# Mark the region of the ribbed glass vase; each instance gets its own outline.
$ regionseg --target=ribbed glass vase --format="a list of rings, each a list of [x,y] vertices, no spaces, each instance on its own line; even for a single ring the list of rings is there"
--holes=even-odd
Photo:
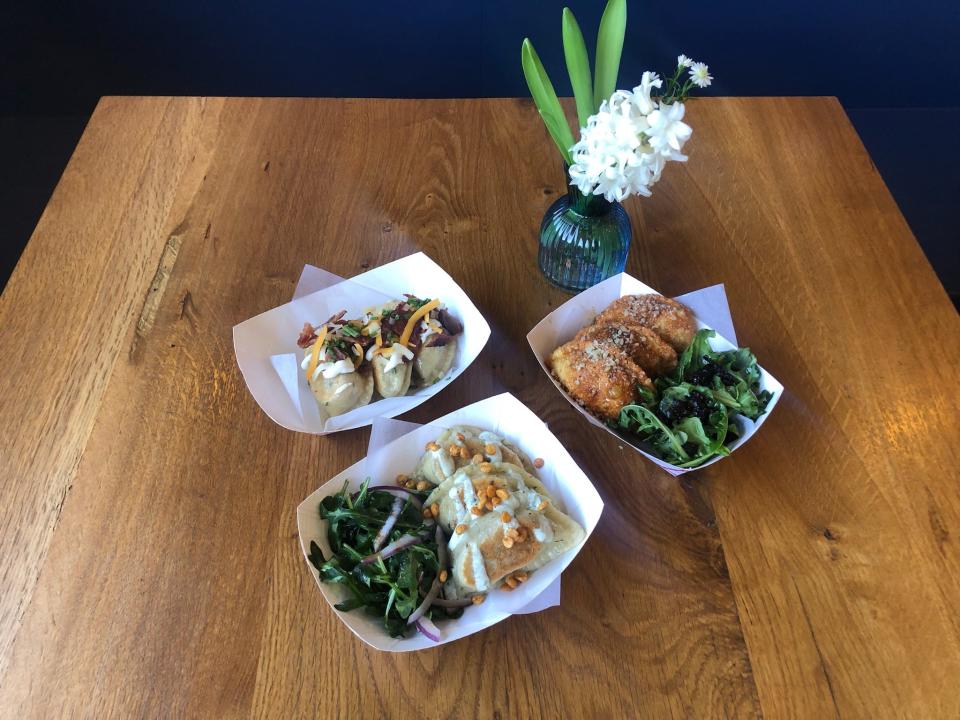
[[[574,186],[570,186],[568,194],[560,198],[549,207],[543,219],[540,230],[538,262],[540,270],[551,283],[568,292],[579,292],[624,271],[632,233],[629,217],[620,203],[608,201],[601,196],[591,195],[585,196]]]

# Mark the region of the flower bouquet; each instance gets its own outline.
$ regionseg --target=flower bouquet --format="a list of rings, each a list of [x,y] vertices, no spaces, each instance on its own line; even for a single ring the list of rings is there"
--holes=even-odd
[[[630,221],[620,202],[631,195],[650,196],[667,163],[687,160],[682,151],[693,130],[684,121],[686,99],[694,88],[707,88],[713,80],[706,65],[682,55],[678,56],[676,69],[665,79],[655,72],[643,71],[640,84],[631,91],[616,89],[626,25],[626,0],[609,0],[602,16],[598,36],[593,77],[581,29],[569,8],[563,8],[562,21],[564,55],[574,95],[580,131],[575,139],[552,84],[529,38],[522,44],[522,68],[534,102],[549,133],[559,149],[569,176],[570,192],[550,206],[540,227],[539,267],[550,282],[568,291],[581,291],[624,270],[631,237]]]

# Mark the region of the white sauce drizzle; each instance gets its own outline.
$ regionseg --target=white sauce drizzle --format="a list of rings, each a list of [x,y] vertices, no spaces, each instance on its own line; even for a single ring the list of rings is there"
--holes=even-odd
[[[502,446],[503,438],[490,431],[484,431],[478,434],[478,439],[486,445],[492,445],[495,449],[494,453],[484,453],[491,462],[503,462]]]
[[[439,323],[426,317],[420,321],[419,326],[421,331],[420,336],[421,343],[431,336],[442,332]]]
[[[490,585],[489,578],[486,572],[484,560],[482,554],[476,545],[471,548],[472,554],[472,560],[474,580],[474,584],[477,591],[486,591]]]
[[[330,379],[339,375],[351,373],[355,371],[355,367],[352,361],[344,359],[333,362],[319,363],[312,376],[312,380],[316,380],[321,375],[326,379]]]
[[[390,355],[386,366],[383,371],[385,373],[389,372],[404,362],[404,360],[413,360],[413,354],[410,349],[398,343],[394,343],[392,346],[393,349]]]
[[[450,478],[456,470],[455,461],[449,454],[448,450],[444,448],[439,448],[438,450],[432,451],[434,457],[440,468],[443,478]]]

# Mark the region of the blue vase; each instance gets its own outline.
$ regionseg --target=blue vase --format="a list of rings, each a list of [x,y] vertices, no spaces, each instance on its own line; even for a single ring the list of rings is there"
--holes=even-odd
[[[568,194],[560,198],[549,207],[543,219],[540,230],[538,262],[540,270],[552,284],[568,292],[576,293],[624,271],[632,233],[629,217],[620,203],[607,201],[603,196],[583,195],[576,186],[570,186]]]

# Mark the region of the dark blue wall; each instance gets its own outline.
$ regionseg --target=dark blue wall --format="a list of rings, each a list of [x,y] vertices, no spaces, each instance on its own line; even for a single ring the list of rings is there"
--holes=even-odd
[[[518,64],[520,41],[529,34],[559,85],[566,87],[561,55],[560,12],[564,2],[511,0],[333,2],[284,0],[250,3],[215,0],[147,0],[140,2],[25,3],[6,6],[6,41],[0,48],[4,111],[55,112],[89,109],[99,95],[113,93],[354,96],[510,96],[526,94]],[[960,37],[960,3],[955,0],[840,0],[832,2],[673,0],[629,3],[626,54],[621,75],[625,85],[645,68],[668,68],[679,51],[707,61],[715,71],[717,94],[837,94],[848,107],[960,106],[960,80],[953,55]],[[572,6],[592,46],[603,2],[572,1]]]
[[[143,0],[135,2],[17,2],[0,3],[0,153],[4,158],[0,187],[0,211],[6,220],[0,242],[0,285],[16,260],[99,96],[109,94],[453,97],[526,95],[519,60],[521,38],[530,35],[561,94],[570,94],[562,59],[560,20],[563,0],[419,0],[229,2],[222,0]],[[960,0],[740,0],[673,0],[666,2],[629,1],[627,41],[620,86],[635,84],[643,69],[669,70],[680,51],[709,63],[716,78],[713,93],[733,95],[836,95],[841,99],[948,290],[960,292],[960,227],[954,221],[954,199],[960,195],[960,71],[954,54],[960,42]],[[571,0],[591,50],[604,1]]]

